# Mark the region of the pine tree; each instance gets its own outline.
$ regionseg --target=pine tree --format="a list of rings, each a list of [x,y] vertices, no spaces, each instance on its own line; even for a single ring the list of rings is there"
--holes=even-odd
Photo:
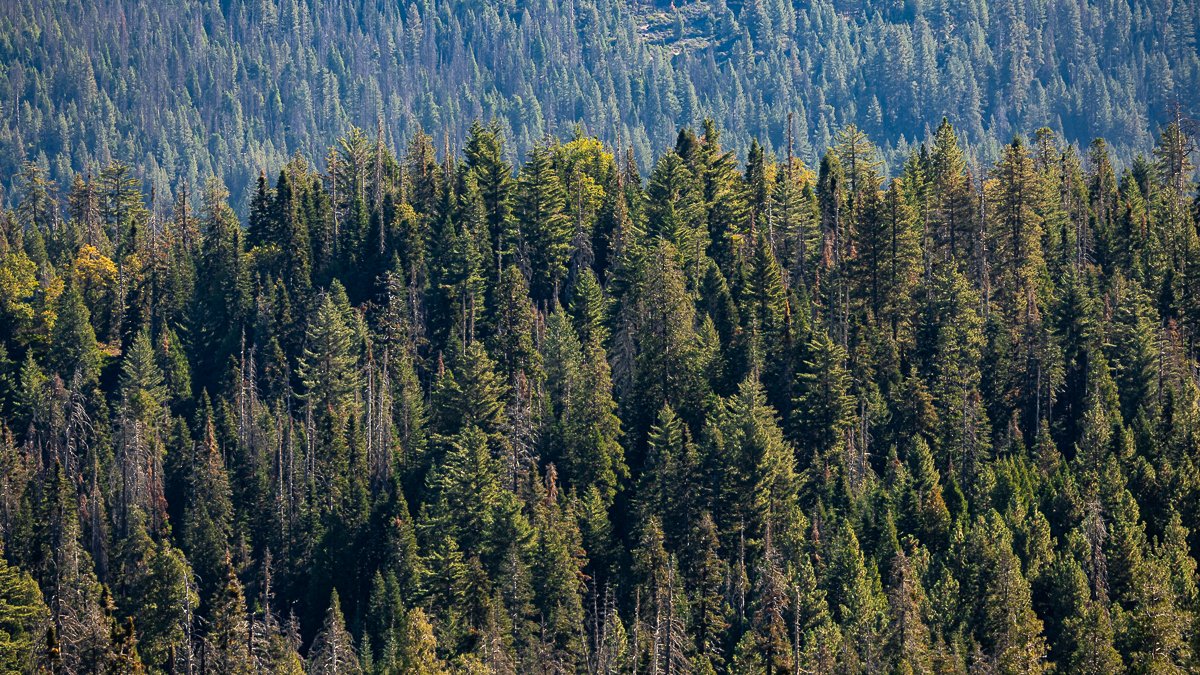
[[[744,242],[753,245],[755,232],[750,227],[753,194],[747,194],[749,188],[737,170],[733,153],[724,151],[720,144],[720,132],[710,118],[703,121],[703,134],[692,156],[688,160],[700,184],[707,226],[706,242],[709,256],[718,262],[727,272],[731,272],[734,259],[740,252]],[[758,226],[769,231],[769,222]],[[687,257],[686,246],[677,244]],[[653,181],[649,189],[653,191]]]
[[[551,442],[561,448],[561,463],[567,483],[582,492],[595,485],[609,504],[615,496],[620,480],[628,474],[624,461],[624,451],[618,440],[621,432],[620,421],[615,414],[616,405],[612,398],[610,370],[603,349],[594,338],[584,349],[579,343],[565,312],[557,311],[549,317],[544,347],[546,351],[548,394],[554,408],[555,422],[550,437]]]
[[[50,612],[50,630],[56,646],[53,658],[69,671],[88,671],[102,668],[111,647],[112,636],[104,612],[107,596],[96,577],[91,557],[81,545],[77,495],[73,483],[64,475],[61,464],[56,463],[50,470],[43,484],[36,507],[32,543],[37,546],[31,557],[35,562],[31,567],[38,579]]]
[[[217,385],[226,369],[227,359],[234,353],[240,333],[239,328],[249,305],[248,294],[248,281],[242,246],[241,230],[234,213],[227,203],[228,193],[223,185],[215,178],[206,183],[203,194],[202,221],[203,240],[196,268],[196,286],[191,309],[189,333],[197,390],[219,391]]]
[[[704,194],[698,178],[677,153],[669,152],[661,157],[651,173],[647,187],[647,235],[670,243],[682,258],[685,277],[694,282],[702,269],[701,262],[709,245],[709,235],[705,228]]]
[[[409,611],[405,622],[407,626],[402,651],[402,671],[414,675],[444,675],[448,671],[437,654],[437,644],[432,627],[423,609],[417,607]]]
[[[346,319],[349,308],[342,297],[339,303],[338,286],[322,295],[315,314],[306,331],[304,351],[298,363],[297,374],[305,387],[305,396],[318,414],[338,415],[347,412],[347,408],[359,385],[358,360],[355,352],[354,335]]]
[[[540,640],[542,653],[537,660],[545,671],[569,672],[581,668],[585,662],[585,649],[581,629],[584,620],[582,571],[586,564],[572,502],[558,504],[557,476],[551,464],[546,475],[545,494],[535,506],[533,519],[536,533],[532,571],[534,586],[538,591],[537,604],[541,620]]]
[[[608,301],[595,273],[588,267],[580,272],[572,289],[571,300],[568,309],[581,344],[586,345],[593,343],[604,346],[608,337],[608,328],[606,324]]]
[[[973,220],[971,177],[955,129],[944,117],[936,132],[929,158],[930,194],[933,200],[929,210],[928,225],[934,239],[933,243],[942,254],[952,260],[965,261],[973,269],[978,269],[979,256],[984,242],[980,241]]]
[[[859,539],[849,523],[842,521],[836,528],[828,544],[828,571],[824,584],[830,595],[834,616],[844,632],[845,660],[868,672],[876,672],[884,666],[884,639],[888,622],[887,611],[888,605],[878,573],[865,557],[859,543]]]
[[[661,240],[650,253],[643,272],[645,276],[634,297],[623,300],[631,304],[632,336],[636,350],[635,376],[636,388],[624,399],[628,412],[624,417],[636,432],[646,429],[653,415],[665,401],[670,404],[689,420],[699,412],[706,388],[703,378],[701,354],[695,330],[695,308],[688,296],[675,247]]]
[[[475,425],[494,438],[498,437],[503,426],[507,387],[495,371],[495,364],[482,344],[476,341],[467,345],[455,361],[439,375],[434,385],[435,425],[440,433],[452,434],[469,425]]]
[[[314,639],[306,671],[310,675],[339,675],[346,674],[353,675],[363,672],[356,653],[353,639],[346,627],[341,608],[338,593],[334,590],[330,598],[329,606],[324,623],[320,631]]]
[[[1062,580],[1053,598],[1042,600],[1052,607],[1053,617],[1047,621],[1047,637],[1052,637],[1053,620],[1059,620],[1061,634],[1050,642],[1053,651],[1065,652],[1064,657],[1055,662],[1074,672],[1089,673],[1117,672],[1123,669],[1123,661],[1114,646],[1114,631],[1106,598],[1095,598],[1082,568],[1074,559],[1056,560],[1054,571]]]
[[[165,453],[166,389],[148,333],[140,332],[122,360],[121,385],[121,401],[117,421],[119,432],[114,469],[120,502],[116,514],[119,534],[125,535],[134,529],[136,520],[142,517],[153,532],[161,531],[165,525],[166,513],[163,479],[163,457]]]
[[[927,610],[925,592],[921,582],[908,557],[901,550],[891,563],[891,579],[888,597],[891,618],[889,650],[898,668],[911,673],[933,673],[931,635],[923,617]]]
[[[1035,208],[1041,187],[1028,149],[1019,137],[1004,148],[1001,158],[993,170],[991,188],[988,192],[989,212],[994,214],[988,244],[989,251],[994,261],[996,296],[1001,308],[1014,320],[1025,304],[1025,298],[1044,271],[1041,244],[1043,228],[1041,217]]]
[[[790,403],[788,382],[793,374],[789,358],[794,352],[791,315],[783,273],[766,235],[761,230],[756,237],[753,253],[748,262],[743,283],[742,300],[738,314],[742,321],[749,349],[751,369],[760,373],[771,400],[777,405]]]
[[[478,427],[469,426],[450,440],[442,463],[429,474],[428,483],[433,501],[431,517],[439,519],[443,534],[452,536],[468,555],[480,554],[484,539],[495,525],[497,503],[502,500],[501,469],[491,453],[486,437]]]
[[[718,524],[725,532],[737,532],[748,539],[755,552],[760,552],[772,541],[787,557],[797,552],[805,524],[797,503],[800,484],[795,467],[795,451],[784,438],[773,409],[766,402],[762,387],[751,375],[742,384],[738,392],[715,411],[708,423],[707,463],[716,468],[717,486]]]
[[[638,651],[638,659],[646,672],[663,674],[687,671],[690,666],[690,644],[685,631],[688,608],[674,557],[665,550],[661,525],[655,517],[643,526],[640,545],[633,555],[635,572],[639,581],[638,591],[639,605],[634,621],[645,624],[646,632],[642,638],[643,642],[633,646]]]
[[[552,162],[551,148],[544,144],[538,144],[532,150],[518,177],[514,211],[521,228],[521,245],[525,249],[519,256],[529,271],[531,297],[536,301],[555,299],[560,295],[560,286],[565,278],[571,251],[572,225],[570,217],[564,212],[565,196],[562,184]]]
[[[247,610],[241,583],[238,579],[231,558],[226,553],[223,578],[215,593],[208,599],[209,615],[208,629],[204,637],[202,660],[202,670],[225,675],[238,675],[252,672],[251,656],[249,651],[250,633],[247,617]]]
[[[498,126],[485,127],[477,122],[471,126],[464,151],[467,167],[474,174],[480,190],[488,228],[490,247],[497,259],[494,268],[490,259],[488,263],[494,274],[498,273],[506,262],[510,264],[515,261],[518,234],[513,214],[513,188],[512,167],[504,160],[504,142]]]
[[[797,372],[797,394],[793,404],[793,436],[798,446],[824,454],[844,448],[846,433],[853,421],[854,404],[850,394],[849,375],[846,370],[844,351],[832,341],[828,333],[813,331],[801,357]]]
[[[144,226],[149,214],[142,202],[142,183],[134,176],[132,167],[120,161],[114,161],[105,166],[101,171],[98,178],[99,208],[101,221],[104,225],[110,241],[115,242],[115,259],[123,259],[130,252],[140,250],[142,239],[145,235]]]
[[[34,672],[35,654],[44,639],[49,613],[40,593],[38,585],[29,574],[0,557],[0,668],[8,672]]]
[[[877,313],[881,321],[890,322],[893,338],[899,337],[902,322],[909,307],[918,282],[922,254],[920,225],[916,215],[904,193],[905,187],[903,181],[893,181],[883,199],[883,215],[887,232],[886,250],[881,278],[883,287],[882,302]]]
[[[86,176],[82,173],[76,173],[67,196],[67,212],[79,234],[79,243],[111,253],[111,245],[101,225],[100,203],[96,182],[88,171]],[[186,187],[181,192],[181,197],[187,192]]]
[[[270,208],[271,198],[265,171],[259,170],[254,196],[251,198],[247,226],[247,245],[252,249],[265,244],[273,239],[275,234],[271,220]]]
[[[534,391],[539,387],[542,376],[542,362],[535,344],[535,333],[539,328],[540,318],[530,299],[530,289],[525,275],[514,266],[508,266],[500,274],[500,280],[494,289],[490,305],[492,309],[490,325],[491,333],[488,346],[496,361],[499,370],[516,387],[523,379]]]
[[[220,447],[217,443],[216,434],[211,412],[206,412],[202,440],[194,446],[191,473],[186,478],[186,498],[181,529],[182,542],[198,578],[198,585],[201,598],[210,598],[218,595],[223,584],[227,583],[225,577],[227,548],[231,542],[234,513],[229,483]]]
[[[769,236],[773,234],[773,205],[770,201],[772,194],[772,183],[767,174],[774,170],[774,166],[768,163],[763,149],[756,139],[751,141],[747,156],[744,179],[748,189],[751,214],[751,218],[756,225],[766,230]]]
[[[978,599],[981,607],[981,619],[978,627],[979,635],[987,650],[986,661],[996,672],[1005,673],[1043,672],[1047,670],[1045,641],[1042,635],[1043,624],[1031,607],[1030,587],[1022,572],[1021,562],[1012,550],[1012,535],[997,513],[993,512],[977,521],[973,532],[981,573]]]
[[[718,533],[711,514],[705,511],[694,527],[691,538],[694,552],[689,554],[690,561],[684,572],[691,585],[690,606],[692,610],[692,627],[696,648],[696,670],[702,672],[707,668],[715,671],[725,663],[725,644],[729,627],[730,609],[724,593],[724,586],[729,573],[727,564],[720,557]]]
[[[751,644],[766,674],[780,674],[792,672],[795,666],[793,662],[794,652],[786,620],[792,598],[788,592],[779,556],[768,541],[757,568],[749,631],[739,646],[739,650]]]
[[[978,310],[980,300],[977,292],[952,265],[935,265],[922,304],[916,344],[922,345],[922,371],[928,382],[940,424],[938,463],[969,476],[985,458],[989,448],[989,422],[982,404],[980,391],[982,376],[980,364],[984,341],[982,321]]]
[[[845,174],[847,217],[852,227],[858,227],[865,212],[870,199],[879,188],[882,182],[881,169],[883,165],[876,148],[859,128],[852,124],[838,131],[835,137],[833,150]]]
[[[91,324],[90,313],[80,292],[72,285],[62,294],[51,341],[55,346],[53,353],[53,360],[57,373],[66,380],[70,380],[78,372],[85,383],[93,381],[98,377],[101,364],[101,354],[97,345],[95,333]]]
[[[277,249],[278,261],[270,272],[280,277],[292,293],[299,296],[305,295],[311,283],[310,239],[306,221],[301,217],[301,180],[309,170],[304,160],[296,159],[281,171],[275,187],[273,202],[270,207],[268,244],[273,244]]]
[[[191,654],[195,615],[199,601],[192,577],[192,570],[182,552],[165,542],[159,542],[149,560],[147,572],[134,591],[132,608],[139,628],[139,653],[147,665],[170,670],[189,667],[192,663]]]
[[[775,184],[773,188],[772,207],[773,214],[772,225],[777,257],[789,272],[789,286],[796,288],[811,289],[817,261],[820,252],[817,202],[813,186],[813,176],[800,159],[789,154],[789,158],[786,163],[777,169]]]
[[[648,433],[645,457],[636,492],[640,514],[645,518],[656,516],[660,519],[666,538],[673,544],[682,546],[689,539],[688,534],[711,488],[700,483],[699,473],[701,461],[698,450],[685,423],[669,405],[664,405]]]

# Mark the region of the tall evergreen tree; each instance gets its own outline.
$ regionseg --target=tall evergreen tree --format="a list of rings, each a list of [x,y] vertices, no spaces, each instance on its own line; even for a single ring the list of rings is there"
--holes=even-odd
[[[531,152],[518,177],[514,211],[521,227],[521,266],[527,270],[531,280],[531,295],[536,301],[558,298],[566,273],[571,251],[572,225],[570,218],[565,212],[565,196],[563,187],[552,163],[551,148],[538,144]]]

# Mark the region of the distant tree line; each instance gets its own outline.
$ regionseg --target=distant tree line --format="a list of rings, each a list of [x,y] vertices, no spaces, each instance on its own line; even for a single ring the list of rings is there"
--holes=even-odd
[[[380,132],[389,144],[404,146],[426,129],[439,152],[466,142],[472,120],[497,119],[509,143],[505,160],[517,163],[548,134],[566,136],[577,122],[609,144],[630,147],[644,176],[678,129],[712,117],[725,132],[725,144],[744,161],[754,138],[779,157],[790,147],[813,167],[841,127],[854,123],[877,140],[891,176],[948,115],[976,172],[998,159],[1014,134],[1047,125],[1082,152],[1093,137],[1106,137],[1120,165],[1149,150],[1179,104],[1194,117],[1200,88],[1200,4],[1178,0],[812,0],[719,0],[660,2],[620,0],[416,0],[409,2],[270,0],[150,3],[133,0],[8,0],[0,9],[0,173],[12,178],[25,160],[36,161],[65,189],[79,172],[86,179],[114,160],[124,160],[154,196],[152,211],[173,203],[180,179],[199,189],[210,175],[222,177],[237,213],[245,216],[260,167],[274,177],[296,152],[319,162],[329,141],[356,127]]]

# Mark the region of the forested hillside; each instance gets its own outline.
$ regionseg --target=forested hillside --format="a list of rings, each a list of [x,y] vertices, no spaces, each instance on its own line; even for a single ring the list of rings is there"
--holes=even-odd
[[[221,181],[179,182],[166,218],[155,214],[128,166],[114,162],[57,197],[42,165],[25,164],[0,235],[0,670],[59,673],[649,673],[1186,672],[1199,668],[1200,362],[1200,245],[1191,138],[1170,124],[1149,157],[1117,171],[1103,140],[1080,154],[1047,128],[1004,145],[984,174],[969,169],[956,130],[946,121],[885,181],[878,148],[854,125],[841,129],[816,166],[754,145],[740,165],[713,124],[681,131],[642,183],[632,153],[581,134],[536,143],[515,171],[499,127],[472,125],[463,148],[448,155],[421,133],[400,152],[353,130],[328,155],[327,173],[298,156],[272,177],[260,173],[243,223]]]
[[[223,177],[238,213],[244,214],[260,167],[273,176],[296,151],[322,165],[328,143],[354,126],[381,132],[390,144],[402,147],[424,128],[438,149],[461,146],[474,119],[499,119],[516,162],[546,134],[566,135],[577,122],[602,140],[631,147],[644,176],[679,127],[713,117],[726,132],[725,144],[744,159],[753,137],[778,154],[786,147],[788,114],[795,114],[796,152],[813,166],[838,129],[852,122],[876,138],[893,174],[914,144],[931,135],[944,115],[956,126],[976,170],[993,162],[1015,133],[1047,126],[1081,148],[1102,135],[1123,163],[1150,149],[1177,102],[1194,116],[1200,81],[1200,3],[1183,0],[753,0],[422,0],[399,2],[288,0],[182,0],[177,2],[8,0],[0,5],[0,174],[11,178],[24,160],[37,160],[63,185],[116,159],[128,162],[165,205],[174,198],[179,178],[199,187],[210,174]]]

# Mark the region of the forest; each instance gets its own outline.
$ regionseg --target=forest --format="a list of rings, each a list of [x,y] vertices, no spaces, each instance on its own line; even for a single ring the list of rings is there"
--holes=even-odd
[[[381,134],[393,147],[405,147],[423,128],[439,151],[463,146],[474,120],[496,120],[507,137],[506,161],[518,165],[544,136],[569,137],[576,122],[611,146],[629,147],[644,177],[680,128],[712,118],[723,131],[725,144],[744,162],[754,138],[772,155],[787,154],[790,115],[793,153],[814,168],[839,129],[853,122],[874,139],[892,176],[947,115],[976,174],[984,173],[1015,135],[1046,126],[1081,149],[1098,136],[1108,139],[1114,157],[1126,164],[1150,149],[1178,103],[1200,117],[1200,2],[1185,0],[179,0],[6,0],[0,3],[0,175],[7,190],[26,158],[37,161],[63,186],[118,159],[129,164],[161,204],[171,204],[182,180],[199,189],[212,174],[224,179],[235,211],[244,219],[261,168],[273,179],[297,151],[314,162],[354,126]]]
[[[753,143],[740,163],[713,121],[680,130],[642,178],[632,147],[606,144],[584,131],[536,142],[515,167],[501,124],[472,124],[460,150],[420,132],[403,149],[355,128],[336,142],[324,168],[297,154],[274,176],[260,170],[243,220],[220,178],[178,183],[170,205],[154,201],[129,164],[114,161],[61,187],[38,160],[22,165],[0,234],[0,671],[49,673],[1032,673],[1185,673],[1200,668],[1200,466],[1200,205],[1187,123],[1165,125],[1150,153],[1117,163],[1103,139],[1080,149],[1046,127],[1010,140],[983,173],[972,170],[955,127],[945,120],[888,176],[879,149],[858,126],[841,127],[817,164]]]

